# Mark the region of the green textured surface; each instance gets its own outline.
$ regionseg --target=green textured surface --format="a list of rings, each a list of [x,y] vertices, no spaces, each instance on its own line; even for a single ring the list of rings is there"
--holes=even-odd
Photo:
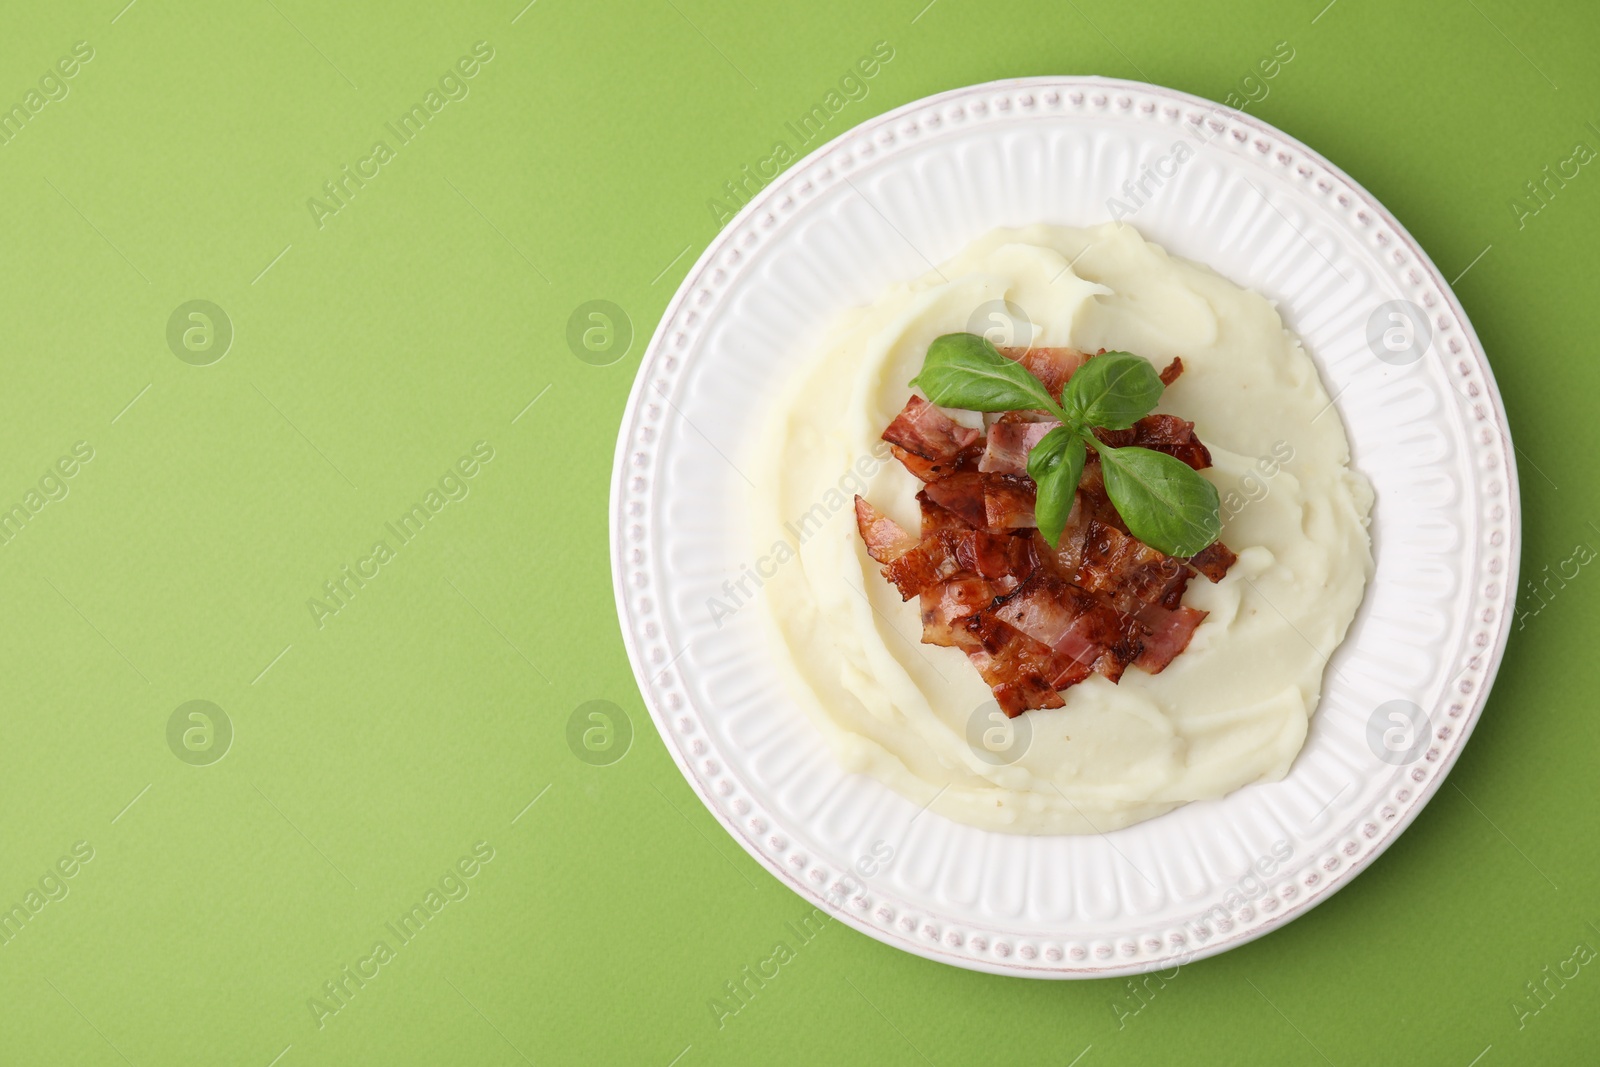
[[[0,107],[26,96],[80,40],[94,53],[1,147],[0,510],[57,495],[0,544],[4,740],[0,747],[0,908],[24,907],[0,948],[0,1062],[97,1064],[712,1063],[1478,1064],[1594,1062],[1600,985],[1593,963],[1534,1002],[1524,987],[1600,939],[1594,577],[1588,568],[1541,600],[1530,595],[1481,725],[1447,784],[1398,844],[1338,896],[1278,933],[1185,969],[1138,1010],[1124,980],[1043,984],[971,974],[900,953],[834,923],[805,945],[756,998],[720,1026],[707,1003],[809,910],[725,836],[678,775],[642,708],[618,636],[607,569],[607,483],[617,423],[641,350],[674,287],[718,227],[706,202],[881,40],[895,52],[829,132],[932,92],[999,77],[1059,73],[1135,77],[1223,100],[1284,40],[1296,51],[1248,109],[1305,141],[1375,192],[1454,278],[1498,374],[1520,451],[1527,577],[1600,543],[1595,404],[1600,176],[1589,166],[1520,219],[1511,201],[1578,142],[1600,149],[1600,11],[1590,4],[1432,3],[989,3],[961,0],[750,5],[718,0],[411,5],[77,1],[7,9],[0,39]],[[568,351],[568,316],[596,298],[624,307],[636,334],[624,359],[596,367]],[[578,760],[568,742],[568,716],[588,700],[614,701],[633,722],[632,748],[605,767]],[[168,317],[196,298],[221,305],[236,333],[224,359],[194,367],[168,349]],[[197,767],[168,747],[168,718],[188,700],[215,701],[235,729],[226,758]],[[493,54],[406,145],[386,129],[481,40]],[[480,442],[493,454],[408,544],[386,530]],[[394,556],[320,627],[306,602],[382,538]],[[384,139],[395,155],[320,228],[306,202]],[[308,1002],[383,940],[393,956],[320,1023]],[[406,944],[386,928],[441,882],[455,896]],[[40,479],[80,441],[94,457],[61,482]],[[58,882],[44,877],[80,841],[94,856]],[[444,877],[476,847],[494,857],[457,882]]]

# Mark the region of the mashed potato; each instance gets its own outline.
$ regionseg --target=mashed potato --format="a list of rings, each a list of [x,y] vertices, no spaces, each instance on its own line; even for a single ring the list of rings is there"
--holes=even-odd
[[[794,547],[763,587],[775,652],[799,698],[847,770],[867,774],[950,819],[988,829],[1025,834],[1093,833],[1148,819],[1188,801],[1219,797],[1243,785],[1282,778],[1302,746],[1327,662],[1355,614],[1373,566],[1366,527],[1372,499],[1369,483],[1350,468],[1345,430],[1310,360],[1267,300],[1146,242],[1131,226],[1111,224],[1092,229],[1042,227],[989,233],[931,275],[896,287],[843,322],[819,357],[797,374],[760,445],[751,535],[763,552],[781,540]],[[847,499],[857,491],[912,533],[918,529],[917,480],[886,455],[878,436],[906,401],[930,341],[943,333],[984,330],[1001,301],[1026,313],[1017,337],[990,334],[998,342],[1132,351],[1160,366],[1181,355],[1186,369],[1156,409],[1192,420],[1216,464],[1204,473],[1222,493],[1223,539],[1240,557],[1221,584],[1192,580],[1183,603],[1210,612],[1187,649],[1159,676],[1130,667],[1118,685],[1097,675],[1065,692],[1066,705],[1005,720],[975,669],[959,650],[922,644],[919,604],[904,603],[863,549]]]

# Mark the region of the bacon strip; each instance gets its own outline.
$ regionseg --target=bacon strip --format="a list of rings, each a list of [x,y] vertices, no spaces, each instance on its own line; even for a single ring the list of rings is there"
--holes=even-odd
[[[971,532],[942,531],[937,534],[923,539],[918,545],[889,563],[882,572],[899,590],[903,600],[908,600],[941,582],[961,575],[965,569],[961,557],[961,548],[968,543]],[[971,556],[970,547],[966,555]]]
[[[954,513],[935,502],[925,490],[917,494],[920,511],[920,536],[924,539],[942,530],[962,530],[972,526]]]
[[[896,523],[878,511],[860,495],[855,495],[854,500],[859,533],[871,557],[879,563],[888,564],[917,546],[919,542]]]
[[[1181,562],[1145,545],[1130,535],[1092,519],[1085,535],[1083,555],[1075,579],[1083,589],[1106,596],[1118,610],[1135,614],[1143,605],[1156,604],[1175,609],[1189,578],[1189,571]]]
[[[985,451],[979,462],[979,471],[1006,474],[1025,474],[1028,455],[1044,436],[1061,424],[1052,418],[1035,421],[1007,421],[1005,417],[988,427]]]
[[[1181,607],[1170,611],[1160,607],[1147,607],[1140,615],[1140,623],[1147,631],[1142,651],[1133,664],[1153,674],[1159,673],[1187,648],[1195,630],[1209,613],[1189,607]]]
[[[1218,541],[1187,560],[1196,570],[1213,583],[1220,582],[1230,568],[1237,560],[1237,555],[1221,542]]]
[[[1194,434],[1193,423],[1171,415],[1155,414],[1140,419],[1131,428],[1124,430],[1095,430],[1097,438],[1111,447],[1139,446],[1171,455],[1199,471],[1213,465],[1210,453]]]
[[[884,432],[881,438],[925,458],[937,459],[950,457],[976,442],[980,435],[979,431],[962,426],[951,419],[941,409],[913,394],[900,413]]]
[[[1030,576],[1021,586],[992,609],[992,616],[1053,649],[1060,646],[1065,640],[1086,607],[1092,606],[1093,600],[1069,584],[1046,571],[1038,571]]]
[[[966,635],[962,624],[966,618],[985,609],[998,595],[993,583],[981,578],[956,578],[936,585],[921,593],[921,614],[923,625],[923,643],[960,648]]]
[[[1060,400],[1062,391],[1073,373],[1091,358],[1090,354],[1066,347],[1003,347],[998,349],[1001,355],[1018,362],[1041,382],[1055,399]]]
[[[992,612],[984,611],[970,617],[966,624],[967,633],[978,646],[968,651],[969,658],[991,689],[1002,711],[1010,718],[1032,708],[1062,707],[1065,703],[1059,694],[1057,681],[1070,671],[1071,664],[1063,662],[1049,647],[993,617]]]
[[[977,528],[985,526],[986,516],[983,475],[975,471],[962,471],[929,484],[923,491],[928,499],[959,518],[969,526]]]
[[[980,474],[983,484],[985,515],[985,525],[990,529],[1021,529],[1037,527],[1035,508],[1036,487],[1032,480],[1024,475]]]
[[[912,394],[903,408],[882,435],[882,439],[891,444],[893,454],[919,479],[929,483],[953,472],[979,447],[983,437],[982,431],[963,426],[951,419],[941,409]]]
[[[891,454],[911,473],[921,481],[933,482],[947,472],[952,463],[929,460],[908,451],[897,445],[890,445]]]

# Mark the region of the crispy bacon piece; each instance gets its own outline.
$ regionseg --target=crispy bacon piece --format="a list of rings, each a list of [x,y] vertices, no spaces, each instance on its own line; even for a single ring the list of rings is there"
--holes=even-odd
[[[922,492],[929,500],[958,517],[969,526],[977,528],[985,526],[986,516],[985,496],[982,473],[975,471],[962,471],[929,484]]]
[[[925,643],[959,649],[967,655],[1009,717],[1031,709],[1063,707],[1061,692],[1097,673],[1115,684],[1130,665],[1157,674],[1186,649],[1206,613],[1180,603],[1193,574],[1220,582],[1237,557],[1219,541],[1187,560],[1171,558],[1133,538],[1105,492],[1099,460],[1091,450],[1059,544],[1053,549],[1036,529],[1034,484],[1026,473],[1027,452],[1059,424],[1044,412],[1007,412],[989,425],[986,433],[962,425],[915,395],[883,434],[896,458],[926,485],[917,495],[922,517],[915,537],[857,496],[857,527],[869,553],[906,601],[919,598]],[[1095,430],[1100,440],[1116,448],[1134,445],[1164,452],[1199,470],[1211,466],[1211,456],[1188,421],[1171,415],[1149,415],[1122,431]],[[1001,349],[1028,369],[1057,397],[1073,372],[1091,357],[1070,348]],[[1160,375],[1168,385],[1183,372],[1182,361],[1175,358]]]
[[[960,648],[966,631],[959,626],[966,618],[983,610],[995,599],[997,592],[994,584],[982,578],[956,578],[936,585],[921,593],[921,614],[923,625],[923,643]]]
[[[1006,715],[1013,718],[1031,709],[1063,707],[1065,703],[1054,683],[1045,681],[1044,676],[1025,667],[1018,667],[1009,662],[992,666],[985,678],[1000,677],[1004,680],[991,683],[992,690],[999,705]]]
[[[985,525],[990,529],[1021,529],[1037,527],[1035,512],[1036,487],[1032,480],[1024,475],[980,474],[983,484],[985,515]]]
[[[941,530],[961,530],[971,526],[954,513],[932,500],[925,490],[917,494],[920,511],[920,537],[925,538]]]
[[[911,473],[921,481],[932,482],[950,471],[956,464],[952,461],[939,461],[929,460],[908,451],[897,445],[890,445],[891,454]]]
[[[1059,401],[1062,391],[1071,375],[1090,358],[1090,354],[1066,347],[1003,347],[998,349],[1001,355],[1018,362],[1043,383],[1053,397]]]
[[[968,529],[957,519],[944,512],[960,529],[943,524],[931,529],[925,520],[924,537],[954,538],[956,548],[952,555],[964,576],[933,582],[920,590],[924,643],[972,649],[973,643],[962,625],[967,618],[990,606],[997,598],[1014,590],[1038,565],[1031,538],[1023,536]],[[925,515],[944,510],[924,501]]]
[[[1092,670],[1114,683],[1119,681],[1127,666],[1137,658],[1141,649],[1141,634],[1134,620],[1118,613],[1106,605],[1100,605],[1080,622],[1079,631],[1087,649],[1099,648],[1099,654],[1092,664]]]
[[[1201,574],[1213,583],[1220,582],[1230,568],[1237,560],[1237,555],[1221,542],[1217,541],[1189,559],[1189,563]]]
[[[903,600],[908,600],[942,581],[959,576],[964,569],[961,557],[961,547],[968,547],[967,556],[971,558],[970,540],[972,531],[943,531],[923,539],[918,545],[892,561],[881,571],[899,590]]]
[[[1009,420],[1003,417],[988,427],[985,450],[978,467],[981,472],[1007,474],[1025,474],[1028,455],[1044,436],[1061,424],[1050,417],[1034,421]]]
[[[980,449],[983,438],[982,431],[963,426],[948,417],[943,410],[913,394],[882,435],[882,439],[890,443],[893,454],[920,480],[932,482],[953,472]]]
[[[982,533],[979,537],[975,563],[979,573],[999,583],[1010,580],[1002,592],[1008,592],[1037,569],[1039,560],[1033,537],[1023,533],[1009,536],[998,536]]]
[[[919,595],[940,583],[960,577],[978,577],[988,579],[996,585],[996,594],[1008,592],[1034,569],[1036,561],[1030,540],[993,530],[975,529],[959,524],[930,531],[912,548],[888,562],[881,572],[899,589],[904,601]]]
[[[1043,643],[1031,638],[993,616],[992,612],[982,611],[968,618],[965,626],[969,639],[976,643],[976,647],[967,649],[969,658],[991,689],[1000,707],[1009,718],[1034,708],[1060,707],[1064,705],[1056,680],[1070,672],[1072,667]]]
[[[1124,430],[1096,430],[1096,436],[1104,443],[1113,447],[1139,446],[1171,455],[1198,471],[1212,466],[1210,453],[1194,434],[1192,423],[1172,415],[1154,414],[1140,419],[1131,428]]]
[[[1018,589],[995,604],[991,610],[994,617],[1053,649],[1061,646],[1084,611],[1093,606],[1093,598],[1047,571],[1041,570],[1031,575]]]
[[[1147,632],[1141,653],[1133,664],[1153,674],[1159,673],[1186,649],[1196,628],[1208,613],[1197,609],[1182,606],[1172,611],[1155,605],[1143,610],[1139,617],[1140,624]]]
[[[895,522],[882,514],[857,494],[854,499],[858,530],[870,556],[879,563],[888,564],[918,546],[918,539],[909,534]]]
[[[1135,613],[1146,604],[1158,604],[1169,609],[1177,606],[1189,579],[1189,571],[1181,562],[1145,545],[1130,535],[1092,519],[1085,533],[1083,554],[1075,580],[1083,589],[1106,596],[1119,611]]]
[[[1035,487],[1031,479],[1023,475],[1007,475],[964,470],[929,484],[923,493],[928,499],[957,516],[968,525],[978,529],[1005,530],[1035,527],[1037,523],[1034,515]]]
[[[1117,611],[1107,601],[1042,570],[1029,577],[1015,592],[996,602],[989,614],[1050,648],[1058,659],[1057,680],[1081,681],[1092,670],[1116,681],[1128,664],[1140,654],[1139,633],[1135,620]]]

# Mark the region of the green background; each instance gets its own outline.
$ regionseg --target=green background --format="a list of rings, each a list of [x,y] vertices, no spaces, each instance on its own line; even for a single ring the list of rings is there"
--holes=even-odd
[[[1594,464],[1600,175],[1590,166],[1518,215],[1512,200],[1581,141],[1600,149],[1600,12],[1591,3],[1112,3],[842,2],[751,5],[729,0],[323,5],[301,0],[8,4],[0,37],[0,107],[24,99],[78,40],[95,54],[1,149],[0,509],[20,505],[77,441],[94,453],[0,549],[4,745],[0,745],[0,909],[21,904],[78,841],[94,852],[0,947],[0,1062],[97,1064],[938,1063],[1594,1063],[1600,1013],[1600,964],[1517,1011],[1526,984],[1600,939],[1594,692],[1600,685],[1593,568],[1520,603],[1524,613],[1478,731],[1448,782],[1397,845],[1331,901],[1266,939],[1187,967],[1136,1014],[1125,980],[1043,983],[971,974],[895,951],[834,922],[720,1029],[707,1003],[810,910],[728,839],[679,777],[641,705],[619,638],[607,565],[607,488],[616,428],[645,339],[717,224],[706,203],[882,40],[895,54],[828,132],[939,90],[1006,76],[1095,73],[1148,80],[1223,101],[1285,40],[1295,52],[1247,108],[1325,154],[1383,200],[1457,285],[1500,379],[1522,463],[1525,577],[1600,545]],[[605,367],[577,358],[566,340],[569,315],[590,299],[622,306],[635,334],[625,355]],[[218,704],[235,730],[225,759],[201,767],[180,760],[166,733],[175,708],[196,698]],[[168,318],[197,298],[220,305],[236,334],[221,361],[194,367],[168,346]],[[481,440],[495,457],[403,548],[386,530]],[[480,40],[494,55],[408,145],[385,130]],[[481,841],[494,855],[407,945],[385,930]],[[382,538],[396,553],[321,627],[306,603]],[[307,202],[382,139],[395,155],[320,228]],[[609,766],[579,760],[567,721],[592,699],[619,706]],[[382,938],[395,955],[320,1026],[308,1002]]]

